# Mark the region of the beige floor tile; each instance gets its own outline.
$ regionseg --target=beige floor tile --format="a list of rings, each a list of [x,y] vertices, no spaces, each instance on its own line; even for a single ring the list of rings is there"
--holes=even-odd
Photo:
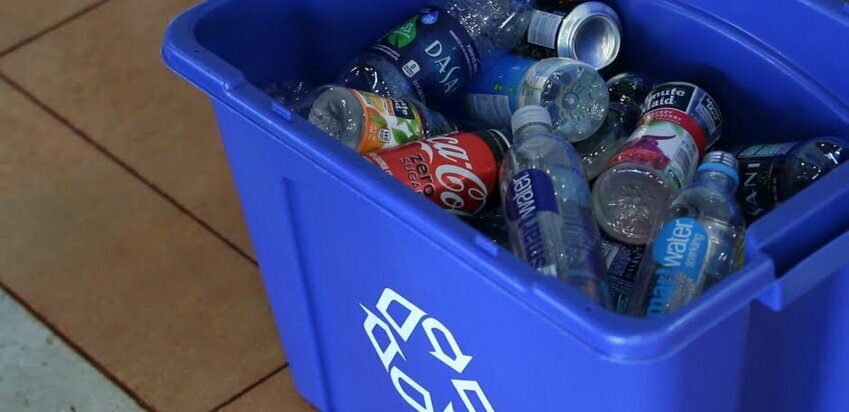
[[[208,410],[285,363],[257,268],[58,123],[4,83],[0,83],[0,221],[0,280],[148,403],[159,409],[185,411]]]
[[[96,3],[96,0],[0,0],[0,48],[1,52],[30,36],[90,5]]]
[[[0,69],[110,150],[249,253],[251,248],[230,172],[207,99],[164,67],[159,55],[159,49],[167,23],[183,10],[195,4],[197,0],[113,0],[0,60]]]
[[[288,369],[277,373],[261,385],[248,392],[231,404],[221,410],[224,412],[273,412],[277,411],[296,412],[317,411],[303,399],[299,395],[294,387],[292,377]]]

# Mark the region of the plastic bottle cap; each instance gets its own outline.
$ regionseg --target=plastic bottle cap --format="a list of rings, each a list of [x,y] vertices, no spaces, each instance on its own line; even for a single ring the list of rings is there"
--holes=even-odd
[[[552,127],[553,123],[550,114],[545,108],[535,105],[531,105],[529,106],[525,106],[517,110],[512,117],[512,130],[514,134],[520,129],[525,126],[534,123],[542,123]]]
[[[730,153],[722,151],[713,151],[708,153],[704,156],[703,163],[716,163],[723,164],[733,169],[737,169],[738,165],[738,162],[735,156]]]
[[[725,174],[734,180],[735,184],[739,184],[738,161],[732,154],[720,151],[714,151],[705,155],[702,165],[699,166],[698,171],[705,171],[710,170],[720,172]]]

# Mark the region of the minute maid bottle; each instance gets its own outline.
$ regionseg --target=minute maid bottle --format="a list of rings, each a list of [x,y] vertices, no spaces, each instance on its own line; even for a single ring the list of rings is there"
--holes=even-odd
[[[527,0],[442,0],[439,5],[426,8],[386,35],[370,48],[358,55],[350,66],[342,75],[342,82],[349,87],[391,97],[413,97],[428,105],[440,103],[464,88],[468,79],[480,69],[481,61],[489,57],[507,52],[519,44],[528,27],[532,10]]]
[[[632,245],[643,245],[648,242],[654,222],[673,196],[692,182],[700,158],[706,150],[717,142],[721,135],[723,120],[716,101],[701,88],[690,83],[675,82],[660,84],[649,94],[644,103],[638,129],[630,136],[618,154],[612,157],[594,183],[593,192],[595,216],[604,232],[615,240]]]
[[[586,63],[567,58],[550,58],[539,61],[514,55],[504,55],[496,58],[476,76],[470,82],[465,99],[467,116],[482,126],[502,129],[509,125],[512,113],[524,106],[537,105],[544,107],[552,118],[556,135],[572,143],[582,141],[593,135],[602,125],[607,115],[609,99],[607,85],[598,72]]]

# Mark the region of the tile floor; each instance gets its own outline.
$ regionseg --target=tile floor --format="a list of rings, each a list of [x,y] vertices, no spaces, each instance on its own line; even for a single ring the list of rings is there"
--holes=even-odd
[[[168,21],[197,0],[0,0],[0,107],[0,233],[15,235],[0,237],[0,410],[123,410],[203,411],[312,410],[295,392],[254,259],[211,110],[204,96],[166,70],[159,59],[159,46]]]
[[[76,410],[107,410],[136,411],[140,409],[135,402],[124,393],[114,388],[111,382],[91,366],[8,295],[0,289],[0,311],[3,321],[0,333],[0,404],[7,410],[29,409],[35,411]]]

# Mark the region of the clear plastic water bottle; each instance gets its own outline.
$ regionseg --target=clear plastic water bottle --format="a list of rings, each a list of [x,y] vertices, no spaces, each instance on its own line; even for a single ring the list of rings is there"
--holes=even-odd
[[[386,35],[369,49],[358,55],[342,75],[342,82],[350,87],[392,97],[413,97],[429,105],[437,104],[463,88],[470,77],[478,72],[482,60],[512,50],[522,39],[528,27],[532,10],[527,0],[443,0],[425,9]]]
[[[658,225],[647,251],[651,251],[644,258],[639,270],[637,286],[631,298],[630,313],[636,316],[656,317],[677,311],[694,299],[708,287],[720,281],[742,264],[745,230],[745,224],[742,210],[734,195],[739,182],[736,159],[729,153],[716,151],[707,154],[695,177],[695,181],[675,197]]]
[[[591,180],[598,176],[613,156],[618,152],[635,129],[640,117],[641,106],[646,97],[658,83],[652,77],[642,73],[632,72],[626,72],[613,77],[607,82],[610,103],[607,116],[600,129],[590,137],[574,145],[582,157],[582,161],[587,177]]]
[[[397,146],[413,141],[421,140],[425,137],[447,133],[455,130],[454,125],[438,112],[432,111],[414,99],[384,98],[373,94],[336,86],[324,86],[312,92],[294,107],[295,111],[335,139],[361,154]]]
[[[654,89],[645,100],[639,127],[625,143],[621,151],[610,160],[593,185],[594,208],[599,224],[606,234],[618,241],[634,245],[645,245],[648,241],[654,224],[672,197],[691,182],[698,166],[699,157],[720,138],[723,120],[717,104],[701,87],[689,83],[676,82],[662,84]]]
[[[500,181],[511,247],[516,255],[545,275],[559,277],[599,304],[609,306],[610,297],[605,278],[605,270],[600,243],[600,234],[592,214],[589,188],[577,154],[570,144],[554,134],[549,112],[540,106],[527,106],[518,110],[513,117],[514,143],[501,167]]]
[[[510,123],[512,113],[521,107],[537,104],[547,109],[552,119],[555,133],[570,142],[576,142],[586,139],[598,130],[606,118],[608,107],[608,89],[602,77],[588,64],[568,58],[550,58],[539,61],[515,55],[505,55],[495,59],[471,81],[466,98],[467,113],[472,119],[488,126],[498,128]]]
[[[844,142],[833,138],[819,138],[804,142],[754,145],[738,149],[736,153],[739,160],[742,184],[738,190],[738,199],[741,203],[749,223],[773,209],[849,159]]]

